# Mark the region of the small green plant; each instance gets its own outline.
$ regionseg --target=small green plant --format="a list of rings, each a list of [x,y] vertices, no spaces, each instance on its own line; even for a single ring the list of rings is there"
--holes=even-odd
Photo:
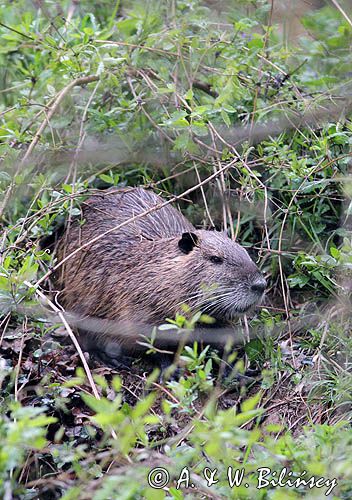
[[[206,358],[210,346],[206,346],[200,353],[197,341],[193,343],[193,347],[189,346],[185,346],[183,352],[178,359],[182,367],[180,370],[183,374],[179,376],[178,380],[174,380],[167,382],[167,386],[171,389],[172,393],[176,396],[178,403],[174,403],[169,400],[170,407],[179,408],[180,412],[194,413],[193,402],[197,400],[201,394],[210,394],[214,387],[214,383],[215,379],[213,373],[213,366],[211,358]]]
[[[56,418],[48,416],[45,414],[46,407],[22,407],[17,403],[11,403],[9,407],[10,415],[0,414],[0,495],[4,498],[9,495],[14,491],[20,492],[22,489],[18,483],[21,470],[27,458],[27,454],[36,450],[41,451],[47,443],[46,436],[48,425],[52,424],[56,422]]]

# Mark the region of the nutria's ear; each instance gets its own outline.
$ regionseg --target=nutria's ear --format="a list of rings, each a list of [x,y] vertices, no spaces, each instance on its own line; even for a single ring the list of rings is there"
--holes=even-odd
[[[183,233],[181,239],[179,240],[178,245],[181,251],[186,254],[190,253],[197,244],[198,242],[198,238],[196,234],[189,232],[185,232],[187,233]]]

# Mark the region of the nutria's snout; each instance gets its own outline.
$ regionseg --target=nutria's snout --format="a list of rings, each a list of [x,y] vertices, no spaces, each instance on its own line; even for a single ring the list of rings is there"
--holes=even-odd
[[[261,298],[264,294],[267,284],[266,280],[265,279],[262,275],[258,275],[253,281],[250,287],[251,292],[252,292],[256,295]]]
[[[267,286],[267,282],[261,273],[257,272],[254,277],[247,282],[239,300],[235,290],[232,297],[232,302],[229,306],[229,317],[232,318],[242,314],[247,313],[251,311],[258,305],[262,302],[265,292]]]
[[[261,303],[264,296],[265,291],[267,284],[266,280],[261,272],[257,271],[254,275],[248,282],[248,306],[247,310],[253,309],[256,306]]]

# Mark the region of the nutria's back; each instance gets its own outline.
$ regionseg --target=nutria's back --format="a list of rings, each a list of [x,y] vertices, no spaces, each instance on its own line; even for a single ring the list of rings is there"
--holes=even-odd
[[[153,192],[138,188],[110,189],[94,196],[82,205],[84,223],[74,222],[59,242],[58,255],[61,259],[83,245],[106,232],[111,231],[76,254],[65,263],[60,281],[63,290],[58,299],[66,309],[82,316],[151,324],[159,324],[179,312],[183,303],[187,303],[195,310],[202,310],[221,322],[226,321],[254,306],[262,297],[266,282],[244,249],[221,232],[198,230],[177,210],[169,205],[165,206],[112,231],[117,226],[136,216],[166,202]]]
[[[133,217],[163,204],[165,201],[153,192],[140,188],[112,188],[90,198],[83,207],[83,212],[86,219],[86,223],[90,225],[90,230],[99,234]],[[195,231],[194,227],[180,212],[170,205],[167,205],[139,219],[138,219],[116,231],[114,234],[121,235],[121,244],[134,241],[139,241],[142,237],[151,240],[168,238],[181,235],[184,232]]]

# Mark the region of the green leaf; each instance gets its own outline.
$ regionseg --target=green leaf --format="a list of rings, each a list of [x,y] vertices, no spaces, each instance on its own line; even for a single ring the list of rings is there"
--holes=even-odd
[[[228,127],[231,125],[231,121],[229,116],[222,108],[221,112],[221,116],[223,120]]]
[[[251,397],[252,398],[247,399],[242,403],[241,407],[241,411],[244,413],[248,412],[254,409],[256,409],[255,408],[259,402],[262,396],[262,394],[263,393],[259,392],[258,393]]]
[[[330,247],[330,253],[335,259],[339,260],[341,256],[341,254],[339,250],[335,247]]]
[[[100,174],[99,177],[100,179],[109,184],[114,184],[114,179],[110,176],[106,174]]]
[[[192,100],[194,96],[193,91],[192,89],[189,89],[184,96],[185,99],[188,100]]]

